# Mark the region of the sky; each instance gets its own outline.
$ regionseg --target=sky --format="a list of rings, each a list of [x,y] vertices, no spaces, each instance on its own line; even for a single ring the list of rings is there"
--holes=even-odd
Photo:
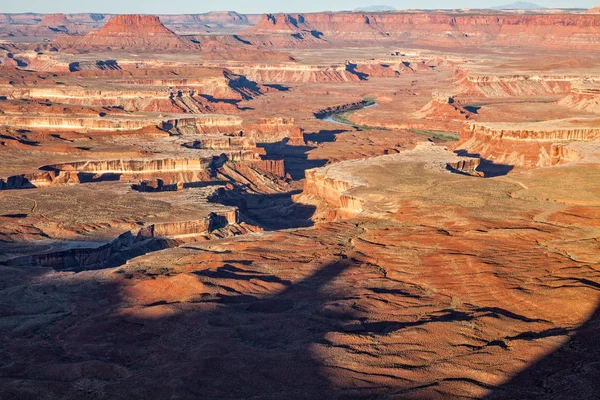
[[[423,9],[450,8],[480,8],[491,7],[511,3],[517,0],[455,0],[451,1],[429,0],[421,0],[417,3],[408,0],[256,0],[107,0],[0,0],[0,13],[32,12],[45,13],[61,12],[66,13],[91,12],[100,13],[176,14],[190,13],[201,13],[212,11],[232,10],[243,13],[288,12],[304,12],[350,10],[355,8],[373,5],[386,5],[401,9],[418,7]],[[600,0],[527,0],[542,6],[560,8],[590,8],[600,4]]]

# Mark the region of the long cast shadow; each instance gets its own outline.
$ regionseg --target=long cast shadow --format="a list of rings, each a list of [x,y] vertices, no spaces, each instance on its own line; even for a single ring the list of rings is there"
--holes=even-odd
[[[488,399],[600,399],[600,305],[586,323],[570,335],[569,340],[557,350],[539,360],[528,367],[509,381],[497,388],[489,395]],[[527,339],[532,340],[537,338],[564,335],[566,330],[561,328],[530,335]]]
[[[1,331],[0,342],[5,353],[0,364],[0,398],[34,398],[33,393],[44,393],[45,398],[90,399],[108,398],[121,399],[162,398],[266,398],[315,399],[338,398],[340,393],[322,370],[322,362],[315,356],[313,345],[324,342],[324,337],[343,316],[324,313],[322,308],[340,296],[327,286],[352,265],[352,261],[342,257],[295,284],[261,272],[239,268],[226,264],[216,269],[196,272],[204,286],[218,288],[220,293],[195,300],[196,304],[205,303],[204,311],[186,312],[173,316],[129,317],[116,311],[125,299],[118,299],[121,288],[114,284],[103,284],[99,291],[94,282],[71,288],[52,285],[31,289],[54,297],[57,292],[65,294],[77,312],[64,314],[52,324],[46,324],[28,333],[28,340],[14,340],[16,333]],[[279,293],[264,297],[250,296],[239,291],[232,282],[284,285],[285,289]],[[157,309],[171,303],[163,301],[145,305],[148,310]],[[73,375],[72,367],[92,363]],[[80,387],[86,381],[102,383]]]
[[[321,159],[310,160],[308,157],[308,152],[316,148],[315,146],[296,146],[288,144],[287,140],[280,141],[282,142],[261,144],[258,146],[265,149],[268,159],[284,159],[285,169],[290,175],[293,180],[299,180],[305,178],[305,171],[308,169],[322,167],[327,163],[327,160]]]
[[[482,172],[485,178],[497,177],[506,175],[514,169],[514,166],[505,164],[497,164],[490,160],[483,158],[480,154],[474,153],[470,153],[466,150],[455,150],[455,153],[459,156],[472,158],[476,158],[480,159],[480,164],[477,169],[477,171]]]

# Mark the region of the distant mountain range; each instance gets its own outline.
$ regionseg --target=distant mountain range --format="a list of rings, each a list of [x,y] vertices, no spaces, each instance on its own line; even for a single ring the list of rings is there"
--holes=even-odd
[[[353,11],[364,12],[376,12],[389,11],[393,11],[397,10],[393,7],[384,5],[374,5],[370,6],[357,8]]]
[[[519,1],[514,3],[509,4],[495,7],[491,7],[490,9],[495,10],[529,10],[543,9],[547,8],[533,3],[527,2],[523,2]]]

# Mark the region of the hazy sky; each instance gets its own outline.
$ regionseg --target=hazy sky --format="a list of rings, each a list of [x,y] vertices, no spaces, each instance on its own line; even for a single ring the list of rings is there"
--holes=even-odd
[[[429,0],[422,0],[418,2],[406,0],[217,0],[211,1],[203,0],[33,0],[0,0],[0,13],[23,12],[35,12],[48,13],[55,12],[76,13],[74,12],[165,14],[190,13],[200,13],[218,10],[232,10],[244,13],[284,12],[301,12],[334,10],[347,10],[377,4],[387,5],[398,8],[435,8],[481,8],[511,3],[516,0],[455,0],[451,1]],[[584,8],[590,8],[600,3],[600,0],[528,0],[545,7]]]

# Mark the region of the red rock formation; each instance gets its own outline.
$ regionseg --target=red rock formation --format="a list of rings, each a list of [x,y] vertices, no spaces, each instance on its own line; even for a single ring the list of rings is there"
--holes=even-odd
[[[294,145],[304,145],[305,143],[302,131],[295,123],[294,118],[261,118],[259,124],[246,126],[243,132],[243,136],[254,139],[258,143],[268,143],[279,142],[283,140],[288,140],[288,143]]]
[[[56,40],[54,44],[59,47],[66,47],[81,50],[93,48],[132,49],[150,49],[173,50],[190,49],[196,47],[165,27],[157,16],[123,15],[116,15],[98,31],[91,32],[83,37],[72,37],[64,36]]]
[[[464,108],[460,102],[454,98],[454,96],[444,93],[434,92],[432,95],[432,100],[419,111],[415,114],[419,118],[423,118],[428,119],[445,121],[450,120],[465,120],[470,119],[473,115],[473,113]]]
[[[570,75],[557,75],[523,74],[507,75],[501,74],[497,75],[473,73],[462,68],[456,68],[454,72],[454,78],[461,93],[472,95],[490,97],[490,98],[497,97],[531,96],[547,94],[564,94],[569,93],[574,84],[579,84],[583,79],[592,80],[596,80],[600,79],[598,76]]]
[[[418,44],[435,44],[439,46],[474,45],[486,44],[556,48],[597,48],[596,32],[600,24],[600,18],[594,15],[556,14],[515,14],[497,13],[464,15],[448,12],[433,12],[429,13],[371,13],[367,14],[357,13],[271,14],[265,14],[258,24],[245,32],[252,34],[259,34],[313,32],[322,34],[324,39],[348,41],[394,40],[411,41]]]
[[[67,171],[45,171],[43,172],[38,172],[13,176],[8,177],[4,179],[0,179],[0,190],[21,189],[37,188],[58,185],[70,185],[79,184],[80,182],[77,174]]]
[[[44,17],[44,19],[36,25],[40,27],[45,27],[56,30],[59,30],[66,33],[76,33],[77,25],[72,22],[63,14],[58,13],[56,14],[49,14]]]
[[[577,120],[558,120],[539,123],[472,124],[463,130],[457,148],[478,154],[482,157],[495,163],[528,168],[549,166],[579,159],[579,154],[566,146],[571,142],[584,142],[597,141],[600,137],[600,129],[593,121],[588,121],[584,124]]]
[[[281,177],[285,177],[286,175],[284,163],[284,160],[262,160],[258,161],[255,161],[250,164],[257,169]]]
[[[600,88],[594,87],[574,87],[567,96],[559,101],[558,104],[567,107],[587,111],[593,113],[600,114]]]

